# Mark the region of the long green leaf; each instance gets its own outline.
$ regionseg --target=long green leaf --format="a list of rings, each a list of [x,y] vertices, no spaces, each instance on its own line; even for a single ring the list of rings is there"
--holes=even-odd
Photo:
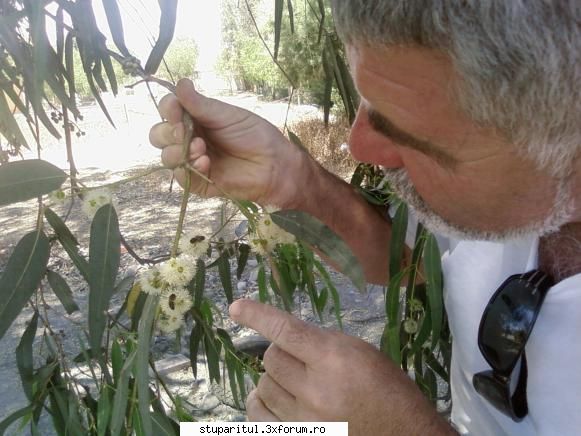
[[[148,367],[149,363],[150,341],[151,333],[158,303],[158,297],[152,295],[148,295],[138,327],[138,334],[139,340],[137,344],[136,357],[134,371],[137,387],[139,402],[138,406],[140,414],[142,427],[145,434],[152,434],[152,424],[149,409],[150,400],[149,391],[149,378]]]
[[[123,24],[117,0],[102,0],[103,5],[107,18],[112,37],[115,44],[121,53],[125,56],[129,56],[130,54],[126,46],[125,42]]]
[[[408,208],[405,203],[401,202],[396,211],[392,224],[390,243],[389,252],[390,256],[389,263],[389,276],[392,277],[396,276],[399,272],[401,270],[405,247],[405,241],[408,223]]]
[[[34,409],[36,405],[29,405],[16,411],[12,413],[5,418],[0,422],[0,436],[3,436],[10,425],[15,422],[19,419],[24,417],[31,413]]]
[[[112,436],[116,436],[120,434],[122,429],[127,408],[127,404],[129,395],[129,381],[134,361],[137,353],[134,350],[127,358],[120,373],[119,380],[116,387],[116,390],[113,401],[113,408],[111,418],[110,430]]]
[[[27,160],[11,162],[0,166],[0,206],[28,200],[43,195],[47,194],[61,187],[67,177],[65,173],[55,166],[45,161],[38,159]]]
[[[319,220],[304,212],[292,210],[274,212],[271,216],[274,222],[281,227],[312,246],[326,257],[350,279],[357,289],[364,292],[366,283],[363,271],[359,262],[352,252],[348,245],[327,226]]]
[[[213,331],[209,328],[205,328],[205,334],[202,341],[206,355],[208,369],[210,381],[213,382],[220,383],[221,376],[220,371],[220,361],[221,343],[215,339]],[[205,325],[202,326],[206,327]]]
[[[0,338],[2,338],[12,323],[20,313],[39,285],[45,273],[49,257],[50,248],[48,239],[42,231],[34,231],[24,236],[17,245],[8,262],[0,279]]]
[[[0,125],[0,131],[9,143],[18,148],[22,145],[29,149],[29,146],[21,130],[19,125],[10,109],[7,101],[4,92],[0,92],[0,116],[3,121]]]
[[[113,410],[113,402],[114,390],[111,386],[104,383],[99,397],[98,403],[97,418],[97,432],[98,436],[105,436]]]
[[[274,32],[274,55],[273,53],[274,60],[277,60],[278,56],[282,26],[282,17],[284,5],[284,0],[275,0],[275,9]]]
[[[61,302],[68,315],[74,312],[80,310],[73,298],[72,292],[69,286],[63,278],[57,273],[51,270],[47,270],[47,278],[49,283],[55,294]]]
[[[389,286],[385,298],[387,322],[381,340],[381,350],[399,366],[401,362],[400,329],[400,311],[401,281],[408,270],[403,270],[390,279]]]
[[[247,263],[250,251],[250,247],[246,244],[240,244],[239,249],[239,255],[237,263],[237,270],[236,274],[238,281],[241,278]]]
[[[155,74],[163,58],[163,57],[173,38],[175,29],[177,6],[177,0],[159,0],[160,9],[161,9],[159,32],[159,36],[145,65],[145,72],[148,74]]]
[[[90,347],[95,350],[100,348],[102,338],[107,322],[106,312],[109,306],[109,302],[113,292],[120,259],[120,239],[118,219],[114,207],[109,204],[100,208],[95,215],[91,227],[89,257],[89,286],[90,290],[89,299],[89,312],[88,316],[90,340]]]
[[[204,330],[201,324],[201,319],[197,319],[193,328],[190,335],[189,346],[190,359],[192,371],[195,379],[197,377],[197,359],[200,343],[203,337]]]
[[[229,257],[228,250],[223,250],[222,254],[218,260],[218,269],[221,282],[228,302],[230,305],[233,301],[233,291],[231,275]]]
[[[29,400],[32,401],[33,396],[32,387],[34,370],[33,351],[33,344],[37,329],[38,323],[38,312],[35,312],[29,324],[24,332],[18,345],[15,351],[17,366],[20,376],[24,392]]]
[[[428,299],[432,325],[432,349],[435,347],[439,339],[442,326],[444,313],[443,304],[443,290],[442,279],[441,256],[435,236],[430,234],[427,238],[424,250],[424,267],[426,275],[426,280]]]
[[[288,0],[287,2],[287,6],[289,17],[290,26],[291,34],[294,34],[295,30],[294,21],[294,11],[293,7],[292,0]]]
[[[49,208],[45,208],[44,213],[45,217],[55,232],[59,241],[85,280],[89,283],[89,265],[85,258],[81,256],[77,248],[78,242],[74,236],[70,231],[62,219],[53,211]]]

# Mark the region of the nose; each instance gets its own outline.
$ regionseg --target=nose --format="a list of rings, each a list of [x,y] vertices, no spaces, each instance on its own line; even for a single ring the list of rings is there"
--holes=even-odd
[[[349,139],[350,151],[352,155],[356,160],[395,169],[405,166],[397,146],[388,138],[374,129],[369,122],[368,112],[363,105],[360,105],[354,122],[352,126]]]

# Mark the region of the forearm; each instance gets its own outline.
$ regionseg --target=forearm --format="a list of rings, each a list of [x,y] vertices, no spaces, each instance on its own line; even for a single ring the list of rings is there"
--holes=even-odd
[[[368,282],[380,284],[385,284],[388,278],[389,250],[389,242],[391,234],[391,225],[389,220],[376,208],[365,201],[355,188],[324,169],[310,157],[302,164],[308,168],[302,173],[307,175],[302,184],[305,188],[298,192],[294,208],[307,212],[325,223],[347,243],[362,265]]]

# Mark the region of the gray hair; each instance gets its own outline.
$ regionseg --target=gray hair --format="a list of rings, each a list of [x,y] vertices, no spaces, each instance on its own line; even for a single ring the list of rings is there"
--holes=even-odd
[[[541,167],[549,170],[556,176],[565,177],[571,170],[573,160],[581,150],[581,1],[577,0],[332,0],[334,17],[337,30],[345,42],[372,45],[413,45],[436,49],[448,55],[462,80],[455,92],[459,104],[473,120],[480,124],[495,128]]]

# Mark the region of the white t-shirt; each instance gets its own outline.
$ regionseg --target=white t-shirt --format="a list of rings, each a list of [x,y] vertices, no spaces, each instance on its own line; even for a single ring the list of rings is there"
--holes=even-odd
[[[483,311],[495,290],[512,274],[523,273],[537,266],[538,238],[531,238],[501,243],[474,241],[453,241],[439,238],[445,287],[444,299],[453,338],[451,370],[452,406],[452,420],[461,434],[484,435],[581,435],[581,274],[570,277],[554,286],[549,290],[527,344],[526,349],[528,371],[527,394],[529,413],[519,424],[496,410],[473,389],[472,378],[475,373],[490,369],[477,347],[477,334]]]

